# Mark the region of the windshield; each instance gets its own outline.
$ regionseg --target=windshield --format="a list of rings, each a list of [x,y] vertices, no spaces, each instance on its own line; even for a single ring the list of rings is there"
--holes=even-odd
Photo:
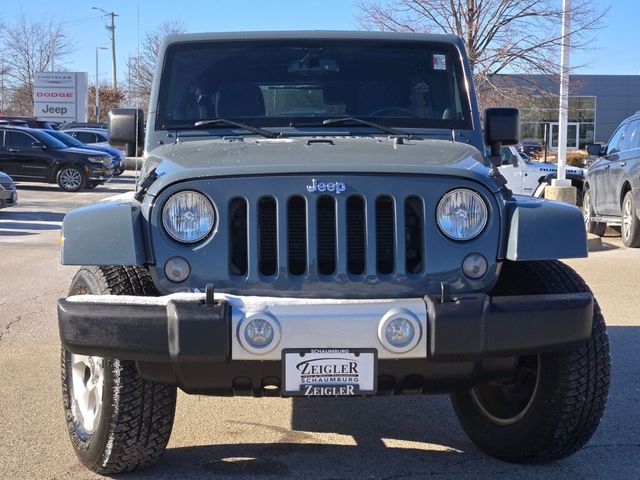
[[[279,40],[255,42],[195,42],[174,44],[168,48],[159,95],[156,129],[167,129],[216,118],[240,119],[248,124],[262,126],[286,126],[311,123],[321,125],[322,120],[343,117],[360,117],[388,126],[424,128],[471,128],[470,112],[458,50],[448,43],[308,40],[288,41]]]
[[[63,143],[67,146],[74,147],[85,147],[86,145],[73,137],[65,133],[57,131],[45,132],[51,136]]]
[[[62,142],[51,135],[48,131],[42,130],[38,130],[31,132],[37,139],[48,147],[54,149],[64,149],[68,146]]]

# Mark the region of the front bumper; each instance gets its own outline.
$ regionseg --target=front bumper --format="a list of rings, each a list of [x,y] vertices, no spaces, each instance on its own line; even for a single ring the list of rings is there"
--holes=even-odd
[[[0,208],[3,208],[16,205],[18,200],[18,195],[16,190],[0,190]]]
[[[408,381],[409,389],[428,390],[430,384],[437,392],[468,387],[491,369],[493,375],[512,364],[505,358],[567,349],[585,340],[590,336],[594,298],[588,293],[495,297],[479,294],[465,295],[451,302],[441,303],[436,298],[385,300],[317,300],[217,295],[214,303],[206,305],[203,294],[192,293],[155,297],[78,296],[60,300],[58,304],[59,331],[63,345],[73,353],[137,361],[139,369],[144,378],[180,385],[186,391],[231,394],[244,390],[250,394],[257,394],[268,377],[270,385],[279,383],[281,351],[285,348],[376,348],[378,352],[379,389],[389,384],[392,391],[405,390]],[[410,352],[395,353],[385,349],[378,336],[379,322],[390,310],[404,309],[414,314],[420,325],[420,340]],[[278,320],[282,333],[278,346],[266,354],[259,355],[245,350],[237,337],[242,319],[257,312],[267,312]]]
[[[105,183],[110,181],[115,171],[112,164],[108,167],[95,167],[88,170],[87,175],[88,180],[93,183]]]

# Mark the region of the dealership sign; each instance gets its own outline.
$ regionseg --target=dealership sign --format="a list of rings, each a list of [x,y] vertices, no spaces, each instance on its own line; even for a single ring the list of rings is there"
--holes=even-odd
[[[43,120],[59,122],[87,122],[88,87],[88,74],[84,72],[36,72],[34,79],[34,116]]]

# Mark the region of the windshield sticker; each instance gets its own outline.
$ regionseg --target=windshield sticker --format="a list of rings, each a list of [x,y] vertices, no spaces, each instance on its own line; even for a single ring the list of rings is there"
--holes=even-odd
[[[442,54],[433,54],[433,69],[436,70],[446,70],[447,68],[446,55]]]

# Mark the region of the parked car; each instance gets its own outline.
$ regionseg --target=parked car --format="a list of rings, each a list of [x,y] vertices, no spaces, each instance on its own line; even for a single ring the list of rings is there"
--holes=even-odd
[[[542,154],[544,149],[542,144],[538,141],[529,139],[530,140],[523,140],[518,147],[518,150],[526,154],[530,158],[534,157],[538,157]]]
[[[20,116],[0,116],[0,125],[4,125],[23,126],[31,128],[44,129],[48,129],[53,130],[55,124],[51,122],[39,119],[34,117]]]
[[[119,176],[124,172],[125,168],[124,162],[125,158],[124,151],[109,145],[97,144],[86,144],[62,131],[55,131],[47,131],[47,133],[60,141],[69,147],[77,147],[89,150],[93,150],[108,153],[113,157],[114,163],[114,175]]]
[[[0,208],[3,208],[15,205],[18,199],[18,196],[15,183],[12,178],[8,175],[0,171]]]
[[[607,226],[620,227],[624,245],[630,247],[640,247],[640,181],[640,111],[621,122],[606,145],[593,144],[588,146],[588,153],[598,158],[589,166],[587,171],[583,207],[583,215],[587,230],[591,233],[603,236]]]
[[[76,128],[83,128],[98,129],[107,130],[107,123],[99,123],[77,122],[69,122],[65,123],[59,125],[59,130],[66,130]]]
[[[499,172],[482,153],[483,133],[469,65],[462,39],[449,35],[372,32],[320,32],[315,31],[171,35],[162,43],[150,100],[144,164],[136,191],[68,212],[63,221],[61,263],[80,266],[67,297],[58,303],[64,414],[71,445],[83,465],[103,475],[114,475],[158,461],[170,438],[178,388],[196,394],[304,397],[366,396],[411,393],[450,393],[455,412],[468,436],[485,452],[511,462],[542,463],[572,455],[589,441],[603,415],[611,379],[605,321],[586,283],[558,258],[587,257],[587,244],[581,212],[574,206],[512,194]],[[518,111],[504,108],[485,111],[486,144],[512,145],[518,141]],[[144,113],[135,109],[113,109],[108,118],[111,144],[140,144]],[[396,405],[394,415],[413,415]],[[260,417],[266,406],[254,405]]]
[[[98,143],[103,144],[108,144],[108,131],[103,129],[91,128],[79,128],[75,127],[73,128],[67,128],[63,132],[75,138],[85,144],[94,144]]]
[[[92,144],[96,143],[102,145],[109,146],[108,137],[108,132],[106,129],[92,128],[77,128],[73,128],[65,129],[65,133],[73,136],[84,143],[88,144]],[[137,152],[135,146],[127,144],[119,147],[128,157],[140,156],[142,153],[142,147],[140,147]]]
[[[546,187],[551,184],[551,180],[557,178],[557,164],[553,163],[531,160],[523,153],[519,151],[513,146],[506,146],[501,148],[501,158],[502,164],[499,168],[500,172],[507,180],[507,185],[514,193],[544,198]],[[577,190],[577,202],[579,207],[582,202],[585,169],[566,165],[565,174],[567,179],[571,180],[572,184]]]
[[[60,188],[66,191],[77,191],[85,188],[92,188],[111,179],[114,169],[114,163],[111,155],[103,152],[68,146],[51,136],[44,130],[20,127],[0,126],[0,171],[8,174],[17,181],[25,181],[57,183]]]

